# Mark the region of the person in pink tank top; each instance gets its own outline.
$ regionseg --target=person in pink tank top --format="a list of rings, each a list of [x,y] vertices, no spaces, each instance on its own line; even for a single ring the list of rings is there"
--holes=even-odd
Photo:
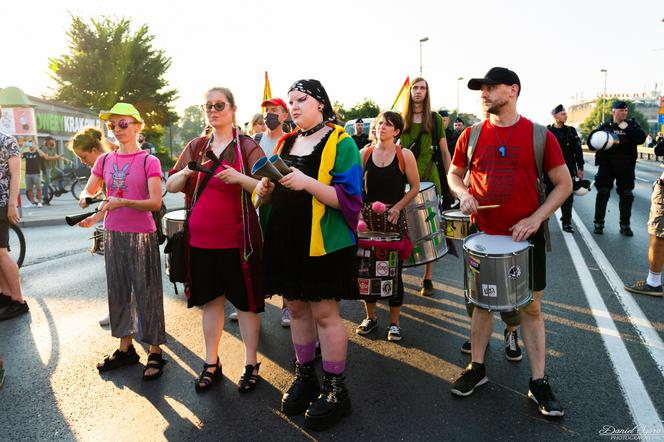
[[[264,311],[264,295],[261,288],[260,273],[262,238],[256,212],[251,203],[251,194],[259,181],[249,175],[252,165],[260,158],[265,156],[262,149],[249,136],[239,135],[235,120],[236,107],[233,95],[228,88],[212,88],[205,95],[206,102],[203,106],[212,130],[210,134],[195,139],[188,143],[170,174],[166,187],[169,192],[184,192],[188,216],[186,225],[189,281],[184,285],[189,307],[203,306],[203,329],[206,348],[205,365],[195,384],[196,392],[207,391],[222,374],[218,349],[223,329],[225,301],[229,300],[237,308],[240,329],[245,348],[245,370],[239,381],[239,392],[249,392],[258,384],[260,363],[256,360],[260,328],[260,313]],[[211,173],[196,172],[187,166],[192,162],[197,162],[199,167],[207,168]]]

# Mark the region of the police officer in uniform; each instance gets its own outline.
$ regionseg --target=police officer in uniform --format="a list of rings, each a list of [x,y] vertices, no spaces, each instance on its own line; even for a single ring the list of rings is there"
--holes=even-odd
[[[554,119],[554,123],[547,126],[548,130],[555,136],[561,148],[565,162],[569,170],[573,180],[576,178],[583,179],[584,173],[583,169],[584,163],[581,141],[574,127],[565,125],[568,117],[567,113],[561,103],[550,112]],[[573,233],[572,220],[573,191],[569,198],[561,205],[563,231]],[[547,194],[552,187],[547,178]]]
[[[465,128],[465,124],[461,118],[457,117],[453,123],[453,130],[449,135],[446,130],[446,137],[448,145],[448,149],[450,152],[451,157],[453,157],[456,144],[459,137]]]
[[[620,100],[615,100],[612,105],[612,122],[602,122],[590,135],[588,139],[597,131],[606,131],[618,137],[618,142],[609,149],[597,150],[595,163],[599,168],[594,182],[598,192],[596,199],[594,222],[594,234],[603,234],[606,208],[615,179],[617,190],[619,197],[620,227],[620,234],[627,236],[634,236],[630,226],[631,210],[634,198],[633,192],[635,177],[635,167],[637,156],[637,146],[645,142],[646,134],[633,117],[627,121],[628,111],[627,102]]]

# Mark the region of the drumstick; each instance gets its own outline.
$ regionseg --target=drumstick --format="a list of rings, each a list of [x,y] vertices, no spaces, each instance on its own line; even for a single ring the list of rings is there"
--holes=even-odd
[[[501,206],[498,204],[494,205],[487,205],[479,206],[478,205],[477,210],[491,209],[498,208]]]

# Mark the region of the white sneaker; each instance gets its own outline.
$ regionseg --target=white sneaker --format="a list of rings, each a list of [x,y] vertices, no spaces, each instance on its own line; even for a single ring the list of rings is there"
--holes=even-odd
[[[237,311],[233,311],[229,316],[229,319],[233,321],[238,321],[238,313]]]
[[[288,309],[289,308],[283,308],[282,311],[281,322],[281,326],[284,327],[290,327],[291,321],[290,313]]]
[[[110,325],[110,317],[108,314],[107,316],[100,320],[99,321],[99,325],[102,326],[106,326]]]
[[[36,207],[40,208],[44,207],[43,206],[41,202],[38,202]]]

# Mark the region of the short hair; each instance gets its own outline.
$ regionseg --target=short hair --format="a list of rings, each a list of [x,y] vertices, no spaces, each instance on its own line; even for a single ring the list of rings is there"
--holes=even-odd
[[[388,110],[381,112],[376,118],[376,122],[383,118],[393,126],[394,128],[399,130],[399,134],[402,134],[404,129],[404,120],[400,113]]]

